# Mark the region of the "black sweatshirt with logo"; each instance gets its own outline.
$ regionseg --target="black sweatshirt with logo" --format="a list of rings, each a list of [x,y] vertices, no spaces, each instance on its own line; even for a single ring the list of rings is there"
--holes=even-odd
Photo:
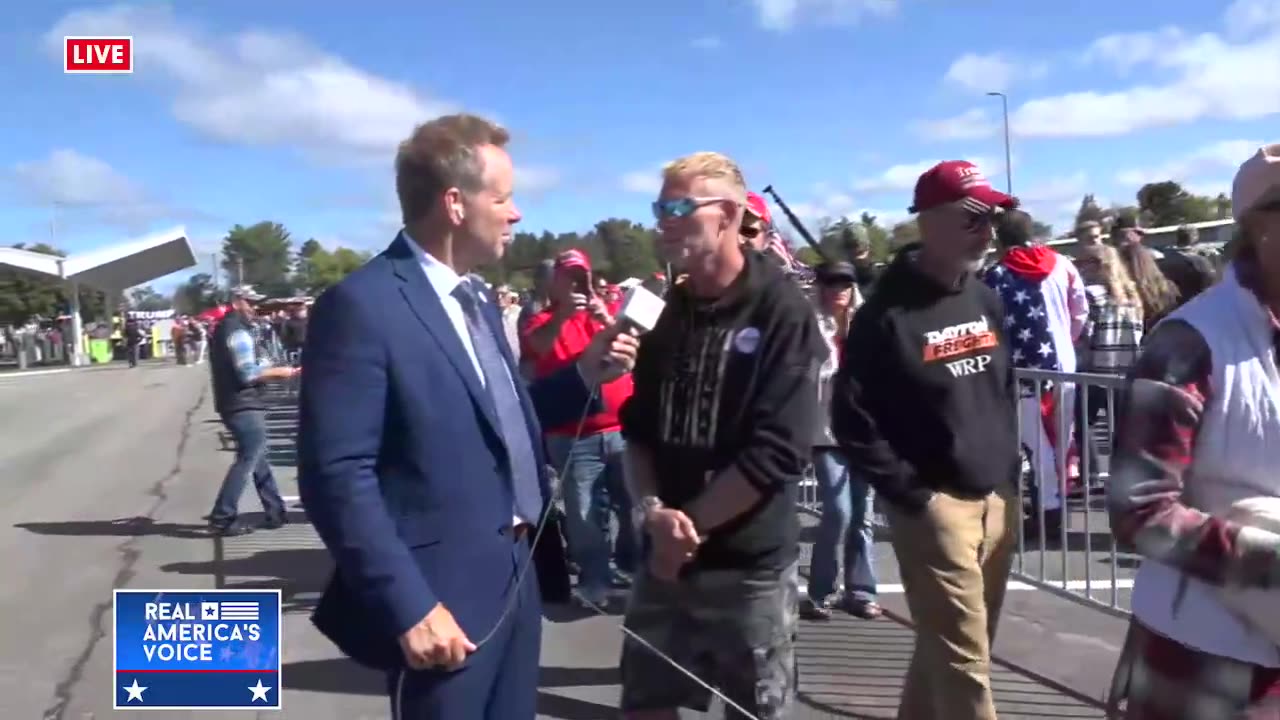
[[[747,253],[747,265],[723,295],[711,301],[694,297],[687,282],[674,286],[656,326],[643,337],[633,376],[635,390],[620,412],[624,438],[649,448],[655,461],[658,496],[667,507],[680,509],[699,496],[716,474],[734,465],[764,497],[749,511],[709,533],[689,569],[780,570],[797,559],[799,527],[795,510],[798,486],[810,457],[814,424],[818,419],[816,372],[826,353],[811,304],[781,270],[758,253]]]
[[[844,364],[836,375],[832,404],[832,430],[853,471],[863,474],[883,498],[909,513],[922,509],[936,489],[974,499],[1015,482],[1019,464],[1015,382],[999,295],[969,274],[957,286],[949,289],[916,267],[917,246],[904,247],[879,280],[876,293],[854,314]]]

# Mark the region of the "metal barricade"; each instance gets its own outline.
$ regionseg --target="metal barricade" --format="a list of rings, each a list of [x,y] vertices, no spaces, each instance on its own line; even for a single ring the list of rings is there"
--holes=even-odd
[[[1124,379],[1116,375],[1017,369],[1014,373],[1019,387],[1018,430],[1022,448],[1022,471],[1019,476],[1019,494],[1023,502],[1023,521],[1019,524],[1013,578],[1038,588],[1124,616],[1129,610],[1129,594],[1137,568],[1137,557],[1119,552],[1110,529],[1105,501],[1117,404]]]

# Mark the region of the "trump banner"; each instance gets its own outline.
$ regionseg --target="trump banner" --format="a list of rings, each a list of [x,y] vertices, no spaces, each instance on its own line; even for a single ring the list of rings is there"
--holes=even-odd
[[[281,595],[279,590],[232,591],[222,590],[179,591],[118,589],[114,591],[114,709],[280,709],[281,635]]]

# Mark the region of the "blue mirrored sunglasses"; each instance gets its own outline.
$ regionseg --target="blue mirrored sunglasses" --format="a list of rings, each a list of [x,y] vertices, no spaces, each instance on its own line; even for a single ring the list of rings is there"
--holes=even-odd
[[[671,218],[683,218],[690,215],[699,208],[712,203],[724,201],[726,198],[712,197],[705,198],[686,197],[655,201],[652,205],[652,210],[656,219],[661,220]]]

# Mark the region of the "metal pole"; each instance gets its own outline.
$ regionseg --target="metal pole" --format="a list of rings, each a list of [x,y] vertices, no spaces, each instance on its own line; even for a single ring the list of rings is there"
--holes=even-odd
[[[241,286],[244,284],[243,275],[243,258],[237,256],[236,260],[237,274],[237,286]]]
[[[987,92],[988,96],[997,96],[1001,99],[1002,107],[1003,128],[1005,157],[1006,163],[1006,173],[1007,193],[1012,196],[1013,192],[1011,166],[1011,143],[1010,128],[1008,106],[1008,99],[1007,95],[1001,92]]]

